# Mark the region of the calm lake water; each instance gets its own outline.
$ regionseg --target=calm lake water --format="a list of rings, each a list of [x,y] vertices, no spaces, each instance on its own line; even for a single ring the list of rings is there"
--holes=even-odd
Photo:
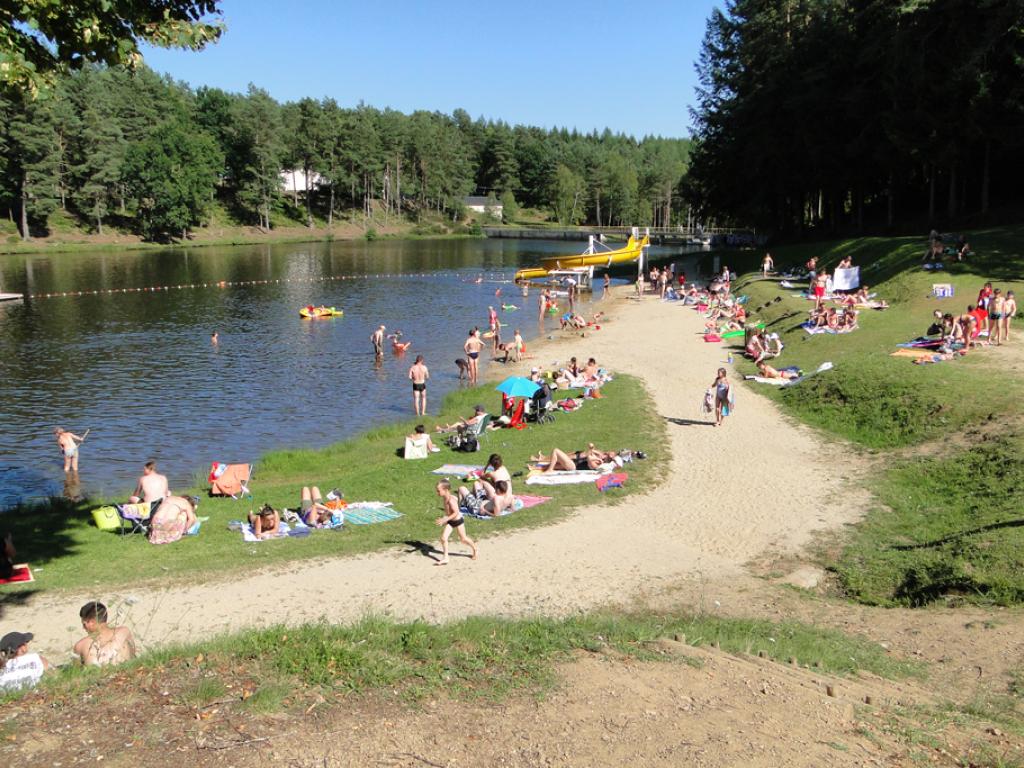
[[[183,488],[212,461],[253,461],[270,449],[323,446],[375,425],[411,415],[410,389],[406,376],[415,354],[423,354],[432,372],[429,407],[435,412],[444,394],[459,385],[455,363],[469,327],[487,327],[487,306],[493,304],[512,329],[519,324],[527,340],[558,326],[552,319],[544,330],[538,326],[536,290],[525,301],[510,280],[516,268],[548,254],[579,252],[582,244],[507,240],[327,242],[323,243],[112,253],[106,252],[0,257],[0,285],[4,290],[34,294],[196,284],[209,286],[154,293],[115,293],[35,299],[0,306],[0,507],[25,498],[65,493],[62,462],[51,432],[56,424],[80,434],[91,428],[81,456],[81,492],[113,498],[129,494],[145,460],[154,458],[176,488]],[[389,344],[384,359],[375,364],[368,337],[378,324],[401,330],[413,346],[403,357],[392,354]],[[310,303],[343,308],[346,316],[329,320],[302,320],[298,308]],[[218,287],[218,282],[265,281],[270,284]],[[521,305],[520,311],[501,312],[502,301]],[[219,333],[219,345],[211,345],[211,332]]]

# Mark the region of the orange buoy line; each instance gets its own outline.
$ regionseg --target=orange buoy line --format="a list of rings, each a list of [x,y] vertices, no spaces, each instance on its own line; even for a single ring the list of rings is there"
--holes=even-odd
[[[309,278],[292,278],[238,281],[223,281],[142,287],[105,289],[25,294],[24,299],[39,299],[155,292],[174,290],[237,287],[249,287],[280,284],[311,284],[321,282],[368,279],[419,278],[428,277],[446,277],[455,276],[460,273],[446,272],[432,272],[428,273],[385,273],[325,276]],[[488,275],[490,279],[507,277],[503,275]]]

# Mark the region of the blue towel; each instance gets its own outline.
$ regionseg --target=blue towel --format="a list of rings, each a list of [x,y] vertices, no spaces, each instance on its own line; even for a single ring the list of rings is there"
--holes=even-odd
[[[390,507],[384,506],[369,506],[363,507],[356,505],[351,505],[344,510],[345,522],[355,525],[364,525],[384,522],[399,518],[402,514]]]

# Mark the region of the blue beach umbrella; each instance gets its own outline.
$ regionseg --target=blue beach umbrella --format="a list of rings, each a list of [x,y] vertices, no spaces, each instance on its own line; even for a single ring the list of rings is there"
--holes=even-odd
[[[509,397],[531,397],[541,386],[535,382],[527,378],[514,376],[508,378],[496,387],[496,390],[503,393]]]

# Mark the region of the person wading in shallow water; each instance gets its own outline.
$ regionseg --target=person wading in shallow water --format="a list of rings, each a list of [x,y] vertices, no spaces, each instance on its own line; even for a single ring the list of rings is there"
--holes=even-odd
[[[412,382],[412,386],[414,398],[414,407],[417,416],[426,415],[427,401],[426,390],[429,377],[429,371],[426,365],[424,364],[422,355],[417,355],[414,364],[409,368],[408,377]]]
[[[464,350],[469,360],[469,375],[471,384],[477,383],[478,375],[478,359],[481,352],[485,345],[480,338],[478,329],[474,328],[469,334],[464,344]]]
[[[384,350],[385,326],[381,324],[376,331],[371,336],[371,342],[374,349],[375,357],[379,358],[383,357]]]

